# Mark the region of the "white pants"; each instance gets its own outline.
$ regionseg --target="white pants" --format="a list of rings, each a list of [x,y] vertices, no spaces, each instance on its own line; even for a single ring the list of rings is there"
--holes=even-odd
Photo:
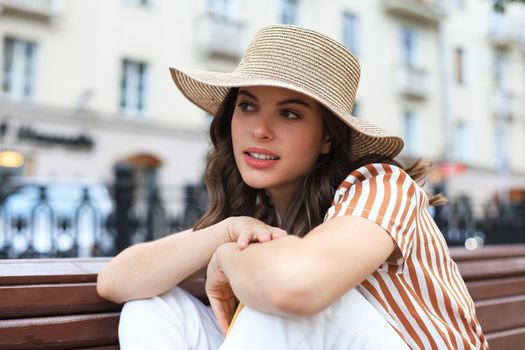
[[[119,328],[119,341],[122,350],[188,349],[201,350],[219,349],[224,350],[278,350],[295,349],[299,350],[346,349],[381,350],[409,350],[408,346],[373,306],[357,290],[351,290],[322,312],[309,316],[282,317],[258,312],[245,306],[238,317],[234,326],[226,338],[222,336],[217,322],[210,308],[181,288],[175,287],[157,297],[127,302],[121,312]]]

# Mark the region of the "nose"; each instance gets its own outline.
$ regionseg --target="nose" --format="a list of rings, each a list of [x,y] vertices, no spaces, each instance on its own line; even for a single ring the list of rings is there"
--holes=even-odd
[[[266,113],[262,112],[255,120],[251,133],[254,138],[258,140],[271,140],[274,136],[274,130],[272,117],[270,113]]]

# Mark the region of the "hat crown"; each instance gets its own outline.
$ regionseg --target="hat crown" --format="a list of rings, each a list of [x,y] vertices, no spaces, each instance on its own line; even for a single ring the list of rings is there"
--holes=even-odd
[[[261,78],[268,78],[291,84],[315,95],[322,96],[324,101],[343,112],[351,113],[360,76],[360,66],[356,57],[340,43],[326,36],[314,31],[290,25],[273,25],[261,29],[255,36],[235,71],[234,72]]]
[[[237,68],[231,73],[225,73],[195,70],[170,69],[174,81],[185,96],[192,102],[212,115],[216,115],[231,88],[255,86],[272,86],[290,89],[305,94],[322,104],[351,129],[351,137],[349,144],[353,161],[368,155],[382,155],[393,158],[403,149],[403,140],[386,132],[369,122],[352,116],[351,112],[353,107],[360,74],[360,66],[355,56],[340,43],[324,35],[311,30],[290,25],[273,25],[261,29],[252,41]]]

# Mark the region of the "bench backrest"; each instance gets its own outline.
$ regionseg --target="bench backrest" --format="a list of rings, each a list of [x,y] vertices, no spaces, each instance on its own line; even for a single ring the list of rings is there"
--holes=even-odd
[[[69,349],[73,348],[118,349],[118,339],[117,335],[119,312],[122,306],[100,298],[96,292],[96,275],[109,258],[94,258],[92,259],[54,259],[32,260],[5,260],[0,262],[0,349]]]
[[[57,349],[86,348],[103,350],[118,349],[118,339],[117,334],[119,313],[122,306],[102,299],[96,294],[96,275],[110,258],[91,258],[86,259],[6,260],[0,261],[0,349]],[[487,337],[492,350],[505,349],[521,349],[525,343],[525,245],[489,246],[473,251],[468,251],[463,248],[450,248],[451,256],[457,261],[460,271],[475,302],[477,316]]]
[[[476,314],[492,350],[505,349],[525,349],[525,245],[487,246],[477,250],[469,251],[463,248],[450,248],[451,254],[457,264],[476,306]]]

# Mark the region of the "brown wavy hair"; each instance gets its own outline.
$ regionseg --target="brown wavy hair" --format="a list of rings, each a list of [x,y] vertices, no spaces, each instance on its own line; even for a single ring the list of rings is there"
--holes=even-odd
[[[372,154],[352,162],[349,144],[352,140],[352,130],[330,111],[321,105],[324,129],[331,139],[331,149],[329,153],[320,155],[315,165],[305,177],[292,200],[293,205],[289,205],[281,222],[270,197],[264,189],[256,189],[245,184],[235,162],[230,127],[239,88],[231,88],[209,127],[212,147],[209,153],[204,179],[209,195],[209,207],[206,213],[194,226],[195,230],[201,229],[221,221],[229,216],[250,216],[261,220],[270,225],[280,227],[290,234],[303,236],[323,222],[324,216],[332,202],[336,189],[349,173],[363,165],[371,163],[386,163],[398,166],[406,171],[419,184],[431,169],[431,164],[427,161],[420,159],[409,167],[405,168],[395,160],[384,156]],[[430,205],[440,205],[446,202],[445,197],[440,194],[429,197]]]

